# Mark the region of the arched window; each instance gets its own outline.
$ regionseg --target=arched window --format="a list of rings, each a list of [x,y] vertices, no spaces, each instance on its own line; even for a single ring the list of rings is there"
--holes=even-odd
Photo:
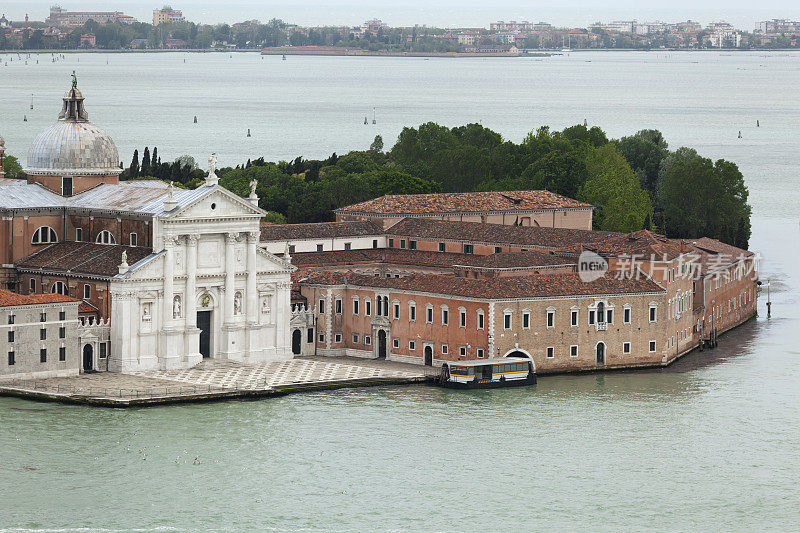
[[[117,243],[112,233],[107,230],[104,230],[97,234],[96,243],[113,245]]]
[[[65,283],[60,281],[58,281],[52,284],[51,293],[64,295],[68,295],[68,291],[67,287]]]
[[[58,242],[58,238],[56,232],[51,227],[47,226],[42,226],[37,229],[34,233],[32,237],[32,244],[41,244],[54,243]]]

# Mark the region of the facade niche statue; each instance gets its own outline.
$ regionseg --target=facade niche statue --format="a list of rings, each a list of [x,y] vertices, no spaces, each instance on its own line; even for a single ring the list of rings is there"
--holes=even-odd
[[[175,295],[173,299],[173,319],[177,319],[181,317],[182,312],[181,305],[181,298],[179,295]]]

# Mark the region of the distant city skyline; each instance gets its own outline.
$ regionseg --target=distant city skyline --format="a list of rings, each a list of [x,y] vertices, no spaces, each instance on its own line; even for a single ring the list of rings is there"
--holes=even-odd
[[[689,0],[677,0],[668,6],[652,1],[646,5],[632,0],[624,0],[600,7],[586,0],[570,0],[558,6],[503,0],[489,4],[475,0],[448,0],[432,3],[420,0],[407,0],[402,6],[392,5],[385,6],[363,0],[348,0],[344,2],[309,2],[299,5],[287,1],[263,2],[256,0],[233,0],[223,4],[209,0],[187,2],[168,2],[173,8],[182,10],[188,20],[203,24],[231,23],[254,19],[265,21],[275,18],[304,26],[331,25],[357,25],[368,19],[379,18],[391,26],[408,26],[416,24],[443,27],[488,27],[489,23],[500,20],[526,20],[531,22],[546,21],[558,26],[585,27],[597,21],[627,20],[676,22],[691,19],[706,25],[711,22],[724,20],[743,30],[752,31],[758,21],[776,18],[800,19],[800,9],[797,4],[782,0],[767,0],[755,6],[749,1],[735,0],[728,2],[716,1],[704,2],[702,7]],[[82,0],[62,2],[62,7],[71,11],[122,11],[145,23],[151,21],[153,9],[161,7],[165,3],[149,0]],[[52,0],[12,0],[3,3],[1,9],[10,20],[22,20],[27,13],[32,20],[43,20],[48,15]]]

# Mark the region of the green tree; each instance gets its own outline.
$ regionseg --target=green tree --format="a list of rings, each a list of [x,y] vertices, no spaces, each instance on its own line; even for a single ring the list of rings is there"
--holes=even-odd
[[[658,177],[662,161],[669,155],[667,143],[660,132],[656,130],[641,130],[632,136],[624,137],[615,142],[618,149],[638,175],[642,186],[650,195],[652,199],[656,197]]]
[[[370,146],[369,150],[373,152],[382,152],[384,147],[384,143],[382,138],[380,135],[376,135],[373,141]]]
[[[128,175],[129,179],[133,179],[139,176],[139,158],[138,149],[135,149],[131,163],[128,170],[129,170]]]
[[[715,162],[697,155],[693,150],[682,149],[665,159],[660,176],[657,199],[662,218],[663,231],[669,236],[694,238],[708,236],[742,248],[747,248],[751,231],[750,226],[751,207],[747,203],[749,193],[744,183],[744,179],[736,164],[721,159]]]
[[[5,177],[11,179],[17,179],[22,177],[22,168],[18,160],[15,156],[6,155],[4,164],[5,170]]]
[[[577,195],[577,199],[593,204],[596,208],[593,224],[598,229],[610,231],[630,232],[641,229],[652,210],[652,203],[647,193],[640,187],[638,178],[625,159],[611,143],[589,151],[586,161],[588,179]]]
[[[149,147],[145,147],[142,157],[141,163],[140,174],[144,176],[151,176],[151,159],[150,154]]]

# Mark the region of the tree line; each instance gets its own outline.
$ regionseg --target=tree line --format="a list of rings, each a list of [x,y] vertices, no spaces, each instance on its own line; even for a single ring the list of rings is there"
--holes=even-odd
[[[609,139],[601,128],[578,125],[555,132],[544,126],[526,136],[520,143],[504,140],[500,134],[475,123],[451,128],[430,122],[416,128],[405,127],[391,149],[384,150],[383,139],[378,135],[368,149],[316,160],[299,157],[291,161],[270,162],[260,158],[217,170],[221,185],[242,196],[249,196],[251,180],[256,180],[260,206],[270,213],[270,221],[291,223],[333,221],[333,209],[388,194],[415,194],[441,192],[547,190],[595,205],[594,229],[625,232],[648,229],[674,237],[697,238],[705,235],[746,249],[751,233],[747,186],[736,164],[722,159],[713,161],[686,147],[671,152],[661,132],[647,129],[619,139]],[[152,154],[146,147],[140,161],[138,149],[121,179],[149,177],[171,180],[189,188],[201,184],[205,175],[188,155],[163,164],[154,147]]]

